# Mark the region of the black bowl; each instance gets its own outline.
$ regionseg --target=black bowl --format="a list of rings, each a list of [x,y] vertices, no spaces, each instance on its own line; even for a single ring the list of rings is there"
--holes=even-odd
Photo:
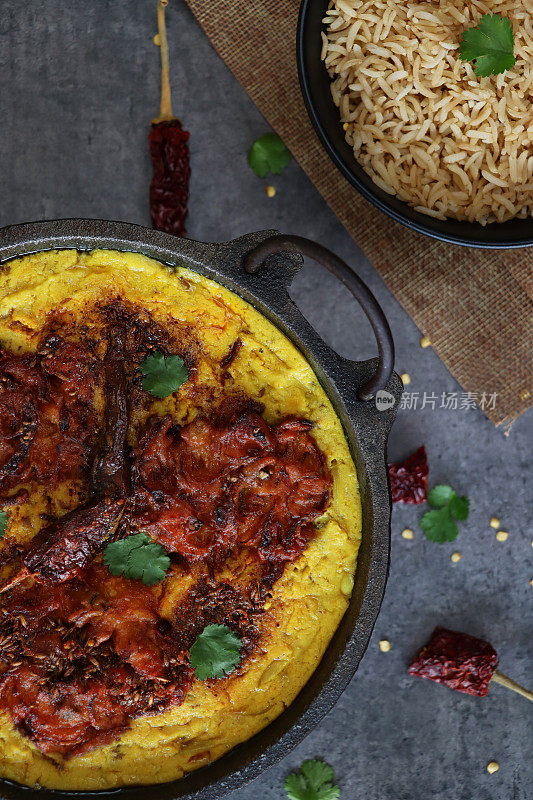
[[[512,248],[533,245],[533,221],[529,219],[517,219],[485,225],[450,219],[442,221],[416,211],[403,201],[386,193],[375,184],[356,160],[352,149],[345,140],[338,109],[333,101],[330,89],[330,78],[320,56],[322,44],[321,38],[322,22],[329,4],[327,0],[302,0],[297,29],[297,59],[300,82],[305,103],[312,123],[327,153],[347,180],[368,200],[382,211],[411,229],[446,242],[482,248]]]

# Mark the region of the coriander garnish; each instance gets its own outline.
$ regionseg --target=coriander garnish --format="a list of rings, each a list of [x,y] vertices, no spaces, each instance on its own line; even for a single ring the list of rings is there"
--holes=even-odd
[[[340,788],[333,784],[334,776],[333,768],[322,760],[308,760],[303,762],[299,772],[290,773],[283,784],[289,800],[337,800],[340,796]]]
[[[222,678],[233,670],[241,661],[242,640],[225,625],[212,624],[205,627],[194,643],[190,650],[190,661],[196,676],[200,680],[216,678]]]
[[[182,358],[177,355],[166,355],[161,352],[155,352],[150,355],[141,363],[139,368],[143,376],[143,388],[159,399],[165,398],[180,388],[183,383],[188,379],[188,370]]]
[[[463,31],[458,57],[462,60],[475,62],[474,72],[479,77],[485,77],[502,73],[512,68],[516,61],[514,54],[514,38],[512,26],[509,19],[498,14],[491,15],[487,14],[482,16],[478,26]]]
[[[151,586],[165,579],[167,571],[170,565],[170,559],[165,549],[159,544],[154,542],[144,533],[139,533],[124,538],[110,544],[105,548],[103,561],[113,575],[123,575],[130,579],[141,579],[145,585]]]
[[[274,174],[279,174],[288,164],[292,157],[289,151],[281,139],[278,134],[270,132],[263,135],[254,142],[248,154],[248,162],[253,171],[260,177],[266,177],[269,170]]]
[[[7,512],[3,511],[0,511],[0,539],[2,539],[6,531],[8,516]]]
[[[469,514],[469,499],[465,496],[459,496],[450,486],[440,485],[433,488],[428,495],[428,503],[434,509],[425,513],[421,519],[421,526],[427,538],[435,542],[442,543],[455,540],[458,534],[458,528],[455,520],[463,521],[467,519]]]

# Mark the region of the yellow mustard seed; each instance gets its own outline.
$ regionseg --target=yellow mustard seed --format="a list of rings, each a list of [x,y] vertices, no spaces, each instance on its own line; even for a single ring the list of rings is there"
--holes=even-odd
[[[161,44],[160,36],[158,32],[153,38],[153,41],[155,45],[160,46]]]
[[[504,531],[498,531],[496,535],[496,537],[497,541],[501,542],[505,542],[508,538],[508,532]]]
[[[266,188],[266,193],[269,198],[273,198],[276,194],[276,190],[274,186],[270,185],[269,184]]]
[[[519,394],[520,398],[522,401],[526,401],[530,399],[531,397],[531,391],[527,388],[525,388],[521,390]]]
[[[498,518],[494,517],[493,516],[490,520],[490,526],[495,529],[498,529],[500,526],[500,521]]]
[[[346,121],[343,125],[343,130],[345,130],[345,132],[348,128],[349,127],[347,122]]]
[[[533,579],[530,580],[530,584],[533,588]]]
[[[431,342],[428,337],[425,336],[421,338],[420,343],[420,344],[422,348],[426,348],[431,346]]]
[[[391,647],[390,641],[383,639],[384,640],[380,640],[379,645],[380,649],[382,652],[386,652],[390,651]]]
[[[409,374],[408,373],[405,373],[401,374],[401,379],[404,386],[406,386],[410,384],[411,382],[411,378]]]
[[[402,531],[402,537],[407,540],[412,540],[414,535],[412,529],[407,528]]]
[[[461,558],[462,557],[461,553],[457,552],[455,552],[451,555],[451,559],[453,563],[457,563]]]
[[[499,770],[499,765],[496,761],[493,761],[489,762],[486,769],[489,774],[493,774]]]

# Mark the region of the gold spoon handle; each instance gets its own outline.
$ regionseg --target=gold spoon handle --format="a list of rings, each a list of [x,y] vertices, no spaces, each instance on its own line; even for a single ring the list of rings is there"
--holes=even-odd
[[[152,122],[155,123],[176,119],[172,112],[171,95],[169,71],[169,54],[167,37],[165,19],[165,10],[169,0],[159,0],[157,13],[158,25],[159,42],[161,53],[161,93],[160,116]]]
[[[533,692],[526,689],[516,682],[498,670],[495,670],[491,680],[494,682],[514,691],[529,700],[533,702]]]

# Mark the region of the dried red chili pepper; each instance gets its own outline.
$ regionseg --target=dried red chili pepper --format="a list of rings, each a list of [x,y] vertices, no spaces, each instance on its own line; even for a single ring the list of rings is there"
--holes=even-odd
[[[446,685],[455,690],[475,696],[485,696],[498,664],[498,656],[491,644],[486,641],[467,634],[446,629],[439,626],[434,629],[430,642],[420,650],[415,659],[408,669],[409,674],[427,678]]]
[[[126,454],[126,437],[129,419],[126,376],[124,370],[124,329],[115,319],[115,327],[109,332],[108,347],[105,359],[106,397],[107,404],[103,437],[91,468],[91,488],[92,500],[51,522],[40,530],[32,540],[23,558],[23,567],[13,579],[1,589],[1,593],[30,577],[55,583],[62,583],[75,577],[101,550],[116,530],[123,513],[130,482],[130,464]],[[70,367],[71,379],[73,374],[72,362],[62,362],[60,350],[42,347],[42,353],[52,353],[54,364],[53,368],[62,372]],[[79,382],[87,379],[83,372]],[[62,343],[57,339],[52,339],[55,344]]]
[[[427,500],[427,485],[428,467],[425,447],[423,445],[403,462],[396,463],[389,465],[389,472],[391,487],[392,502],[402,502],[410,504],[418,504]]]
[[[172,113],[169,73],[169,57],[165,21],[165,9],[169,0],[158,0],[158,18],[159,42],[161,49],[161,104],[159,117],[153,120],[149,136],[150,152],[153,169],[153,175],[150,187],[150,204],[152,225],[155,229],[181,236],[185,236],[185,220],[187,216],[187,206],[190,174],[189,133],[183,130],[181,123]]]

